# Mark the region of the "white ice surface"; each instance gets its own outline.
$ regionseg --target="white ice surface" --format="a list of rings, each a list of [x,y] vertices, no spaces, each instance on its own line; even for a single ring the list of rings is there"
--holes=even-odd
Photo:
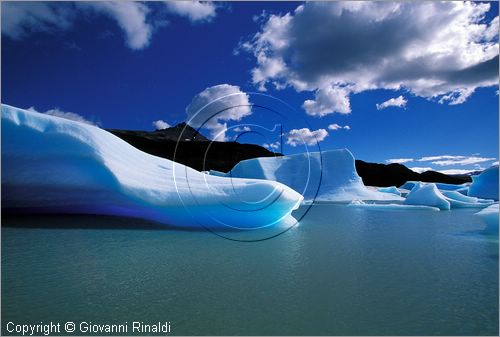
[[[232,179],[210,176],[169,160],[153,156],[140,151],[105,130],[89,125],[56,117],[2,105],[2,208],[35,212],[89,213],[93,214],[124,215],[149,219],[176,226],[189,226],[255,228],[267,226],[281,221],[297,208],[303,199],[301,195],[290,188],[277,182],[247,179]]]
[[[387,202],[392,201],[403,201],[401,197],[391,194],[378,192],[374,189],[370,189],[365,186],[356,171],[354,157],[348,149],[340,149],[320,152],[303,153],[281,157],[256,158],[242,161],[235,166],[227,175],[232,177],[264,179],[278,181],[292,188],[303,195],[305,200],[309,202],[313,200],[321,202],[348,202],[354,200],[367,200]]]
[[[455,208],[483,208],[493,203],[493,200],[487,200],[466,196],[457,191],[440,191],[437,187],[435,183],[426,183],[416,182],[413,188],[406,197],[405,204],[420,205],[426,205],[440,208],[442,210],[447,210]]]
[[[391,187],[384,187],[378,188],[378,191],[384,193],[390,193],[399,196],[401,196],[401,192],[399,191],[397,187],[393,186],[389,186]]]
[[[423,184],[417,182],[407,196],[404,203],[410,205],[423,205],[427,206],[436,207],[442,210],[449,210],[451,206],[450,203],[441,193],[437,188],[435,184]]]

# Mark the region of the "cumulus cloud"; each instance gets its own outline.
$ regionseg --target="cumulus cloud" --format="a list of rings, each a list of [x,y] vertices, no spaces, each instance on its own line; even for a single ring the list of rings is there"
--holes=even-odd
[[[147,15],[150,11],[147,5],[138,2],[126,1],[119,2],[117,1],[97,1],[93,2],[77,2],[76,5],[85,9],[90,9],[106,15],[115,21],[124,32],[126,36],[126,43],[129,48],[134,49],[143,49],[149,45],[152,33],[153,27],[151,23],[147,21]]]
[[[308,115],[321,117],[336,112],[342,114],[349,114],[351,110],[349,98],[349,91],[348,89],[336,86],[328,86],[328,87],[316,90],[314,100],[306,100],[303,104],[303,108]]]
[[[68,29],[72,24],[73,8],[67,4],[57,5],[51,2],[14,2],[10,1],[1,3],[1,9],[2,13],[1,28],[3,34],[13,39],[21,39],[33,32],[38,32],[60,30]]]
[[[163,17],[166,12],[188,18],[192,22],[211,21],[216,15],[216,6],[212,3],[192,1],[168,1],[162,11],[158,11],[157,15],[151,15],[153,7],[147,3],[131,1],[96,1],[62,2],[8,1],[1,4],[2,13],[1,18],[2,34],[13,39],[21,39],[34,32],[54,32],[63,31],[71,28],[78,15],[87,15],[91,13],[107,16],[117,24],[125,34],[125,42],[128,47],[135,50],[143,49],[150,44],[153,32],[157,28],[165,25],[167,21]]]
[[[345,113],[350,111],[349,96],[371,89],[406,90],[415,95],[447,104],[461,104],[479,87],[498,85],[498,16],[488,21],[485,16],[491,4],[476,2],[383,2],[379,1],[363,2],[309,2],[298,6],[292,13],[269,15],[264,19],[260,29],[251,40],[241,43],[239,48],[255,55],[256,65],[252,72],[252,82],[263,90],[268,84],[280,89],[291,86],[297,91],[314,91],[317,98],[305,102],[303,107],[310,115],[323,116],[334,111]]]
[[[492,163],[491,166],[498,166],[499,165],[499,161],[496,161]]]
[[[280,142],[278,141],[271,143],[264,143],[263,146],[264,147],[271,150],[276,150],[280,149]]]
[[[162,120],[156,120],[155,122],[154,120],[152,124],[156,131],[157,130],[161,130],[166,129],[171,127],[171,125],[166,122]]]
[[[190,126],[197,128],[202,127],[210,130],[211,136],[213,140],[223,141],[227,140],[226,134],[228,121],[239,121],[243,118],[252,114],[249,97],[246,93],[242,92],[238,86],[226,84],[221,84],[207,88],[195,96],[190,104],[186,107],[187,121]]]
[[[414,160],[411,158],[396,158],[394,159],[390,159],[386,160],[386,163],[391,164],[396,163],[401,164],[411,162]]]
[[[96,126],[98,126],[98,124],[76,113],[63,111],[58,108],[51,109],[44,112],[40,112],[35,109],[34,107],[31,107],[27,109],[27,110],[39,113],[41,113],[66,119],[91,125]]]
[[[316,144],[324,140],[328,136],[328,132],[324,129],[320,129],[313,131],[307,128],[303,128],[301,129],[293,129],[286,134],[287,138],[287,144],[291,145],[292,147],[296,147],[297,145],[304,144],[311,146]]]
[[[169,12],[188,18],[192,23],[205,22],[211,21],[216,15],[216,5],[212,2],[188,1],[164,1],[165,5],[169,11]]]
[[[389,100],[382,102],[384,103],[376,104],[376,106],[377,110],[381,110],[386,108],[389,107],[399,107],[399,108],[403,107],[404,109],[405,105],[406,107],[407,101],[404,97],[400,95],[399,97],[389,99]]]
[[[328,125],[328,129],[333,131],[342,130],[340,129],[350,130],[350,126],[348,125],[342,126],[336,123]]]
[[[419,162],[430,162],[435,165],[442,166],[448,166],[457,165],[462,166],[482,163],[495,160],[497,158],[489,157],[483,157],[476,155],[469,156],[455,155],[442,155],[438,156],[429,156],[418,159]]]

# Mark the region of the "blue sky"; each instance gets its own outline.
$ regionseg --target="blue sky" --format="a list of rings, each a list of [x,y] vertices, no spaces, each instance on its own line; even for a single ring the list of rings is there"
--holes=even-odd
[[[2,102],[14,106],[87,119],[107,128],[154,130],[153,122],[160,120],[172,125],[184,121],[208,99],[216,99],[214,95],[235,94],[222,103],[244,105],[208,123],[202,132],[210,136],[227,127],[245,125],[258,133],[241,136],[240,141],[271,145],[279,139],[277,132],[264,132],[278,122],[284,125],[285,137],[284,153],[289,154],[306,150],[296,136],[307,141],[316,137],[322,150],[347,147],[359,159],[375,162],[397,161],[410,167],[427,168],[449,172],[487,167],[498,160],[498,4],[457,2],[437,4],[397,3],[368,3],[303,4],[296,2],[208,3],[166,4],[161,3],[95,4],[55,3],[2,3]],[[276,115],[265,109],[243,107],[246,103],[271,107],[286,117]],[[239,134],[233,128],[220,134],[228,140]],[[265,93],[286,102],[282,103],[250,92]]]

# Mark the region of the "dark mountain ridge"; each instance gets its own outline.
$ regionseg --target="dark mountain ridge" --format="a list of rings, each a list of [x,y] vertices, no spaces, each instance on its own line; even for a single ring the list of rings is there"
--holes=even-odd
[[[433,171],[426,171],[422,173],[418,173],[401,164],[386,164],[370,163],[359,160],[355,161],[357,173],[362,177],[364,185],[385,187],[388,186],[396,186],[398,187],[409,181],[435,182],[453,184],[460,184],[471,181],[470,176],[463,175],[457,176],[448,175]]]
[[[252,144],[241,144],[237,142],[226,142],[210,141],[191,127],[184,123],[178,125],[167,129],[150,132],[144,131],[120,130],[111,129],[107,130],[140,150],[150,154],[172,160],[183,164],[199,171],[212,170],[227,172],[239,162],[243,160],[260,157],[281,156],[260,146]]]
[[[243,144],[236,142],[227,142],[211,141],[187,124],[182,123],[173,127],[152,132],[144,131],[123,130],[109,129],[110,132],[137,148],[147,153],[175,161],[200,171],[213,170],[228,172],[240,161],[259,157],[283,156],[282,154],[272,152],[258,145],[252,144]],[[428,171],[421,173],[417,173],[401,164],[387,164],[369,163],[356,159],[355,163],[357,172],[362,178],[365,185],[382,187],[389,186],[400,186],[408,181],[438,182],[442,183],[459,184],[472,181],[470,176],[463,175],[457,176],[448,175],[433,171]]]

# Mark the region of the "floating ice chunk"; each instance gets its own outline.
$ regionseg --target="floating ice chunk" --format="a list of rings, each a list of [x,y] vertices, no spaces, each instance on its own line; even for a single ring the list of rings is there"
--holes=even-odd
[[[498,232],[499,222],[499,205],[500,204],[496,203],[476,213],[475,214],[479,216],[486,222],[487,226],[485,230],[489,232]]]
[[[407,196],[404,203],[411,205],[423,205],[427,206],[436,207],[442,210],[450,210],[450,203],[437,188],[435,184],[429,184],[415,183],[415,185]]]
[[[454,199],[454,200],[472,204],[477,204],[481,207],[485,207],[492,204],[495,201],[486,199],[481,199],[476,197],[472,197],[464,195],[458,191],[441,191],[442,194],[446,197],[450,199]]]
[[[434,183],[423,183],[417,182],[406,198],[405,203],[408,204],[418,204],[438,207],[443,210],[446,210],[452,208],[482,208],[486,207],[492,203],[492,200],[487,200],[466,196],[457,191],[440,191]]]
[[[366,203],[350,203],[347,207],[363,208],[371,210],[399,211],[414,210],[424,210],[439,211],[440,209],[436,207],[421,205],[394,204]]]
[[[469,187],[470,183],[458,184],[460,185],[454,184],[438,183],[434,183],[437,187],[439,190],[444,191],[442,190],[451,191],[457,191],[461,192],[463,191],[467,191],[468,187]],[[410,190],[418,183],[422,184],[426,184],[421,182],[415,181],[407,181],[407,182],[399,187],[399,189],[403,189]]]
[[[466,188],[470,185],[470,183],[458,184],[437,183],[436,183],[435,183],[438,189],[442,191],[457,191]]]
[[[499,200],[499,166],[494,166],[487,169],[480,174],[476,176],[472,176],[473,181],[469,188],[468,195],[471,196],[488,199]]]
[[[371,190],[365,186],[356,171],[353,154],[346,149],[340,149],[321,152],[304,153],[280,157],[257,158],[241,161],[226,175],[232,177],[266,179],[278,181],[292,188],[303,195],[306,201],[341,202],[348,202],[352,200],[402,201],[403,199],[396,195]]]
[[[400,186],[399,189],[403,189],[411,191],[415,185],[420,183],[421,182],[413,181],[407,181],[407,182]]]
[[[303,197],[288,187],[278,182],[247,179],[230,179],[207,175],[180,164],[141,152],[105,130],[77,122],[2,105],[2,207],[12,210],[38,212],[84,213],[114,215],[125,215],[149,219],[176,226],[257,228],[278,223],[298,207]]]
[[[393,186],[389,186],[391,187],[386,187],[378,188],[378,191],[384,193],[389,193],[394,194],[398,196],[401,196],[401,192],[399,191],[397,187]]]

